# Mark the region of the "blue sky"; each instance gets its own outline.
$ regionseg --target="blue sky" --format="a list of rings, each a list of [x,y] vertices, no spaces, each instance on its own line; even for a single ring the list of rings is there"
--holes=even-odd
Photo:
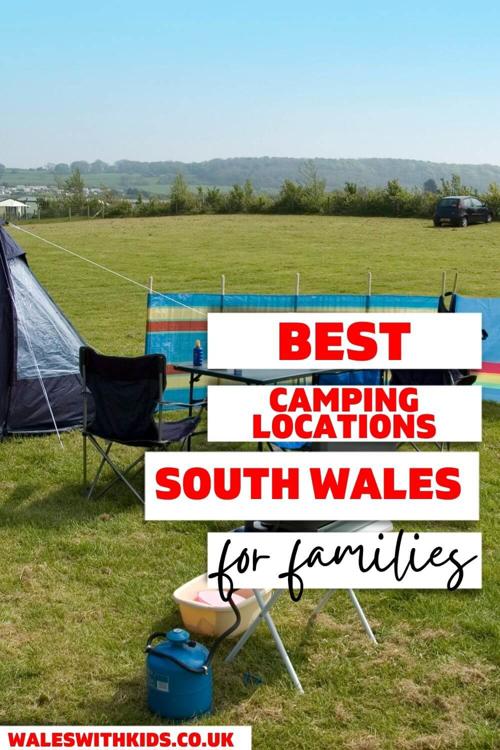
[[[356,157],[416,158],[437,161],[500,164],[500,5],[499,1],[382,2],[299,2],[231,2],[109,1],[77,3],[25,0],[4,15],[0,51],[3,103],[0,121],[0,161],[10,166],[37,166],[49,162],[102,158],[110,162],[121,159],[194,161],[235,156]]]

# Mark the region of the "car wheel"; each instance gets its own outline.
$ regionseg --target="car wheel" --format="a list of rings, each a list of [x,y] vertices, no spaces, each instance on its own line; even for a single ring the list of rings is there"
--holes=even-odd
[[[441,225],[441,224],[440,220],[434,218],[433,223],[435,227],[440,227]]]
[[[468,224],[468,220],[467,216],[462,216],[459,222],[459,226],[463,228],[467,228]]]
[[[493,219],[493,217],[491,213],[488,213],[486,220],[487,223],[491,223]]]

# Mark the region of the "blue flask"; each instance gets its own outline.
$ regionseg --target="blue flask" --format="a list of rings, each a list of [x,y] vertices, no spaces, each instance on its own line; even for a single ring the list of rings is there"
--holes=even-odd
[[[193,366],[203,366],[203,351],[200,340],[196,340],[195,345],[193,349]]]

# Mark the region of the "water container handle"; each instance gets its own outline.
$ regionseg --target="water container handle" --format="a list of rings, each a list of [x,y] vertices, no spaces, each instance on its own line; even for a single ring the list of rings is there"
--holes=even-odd
[[[172,655],[158,650],[152,646],[152,642],[158,638],[162,637],[165,638],[167,634],[162,632],[153,632],[149,637],[146,644],[145,651],[146,654],[152,654],[160,658],[170,661],[186,671],[197,674],[208,674],[208,666],[206,663],[198,667],[192,667],[186,664]]]
[[[155,632],[154,632],[148,637],[146,645],[145,652],[146,653],[150,651],[152,647],[152,642],[158,638],[163,638],[165,639],[167,635],[166,632],[161,632],[157,631]]]

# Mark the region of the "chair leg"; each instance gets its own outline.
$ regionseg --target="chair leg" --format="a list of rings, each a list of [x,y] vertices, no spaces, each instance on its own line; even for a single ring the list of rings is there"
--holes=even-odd
[[[108,462],[111,468],[116,474],[118,479],[121,479],[123,482],[137,499],[144,505],[144,500],[143,496],[139,493],[127,479],[123,473],[109,460]]]
[[[107,461],[109,464],[109,453],[113,443],[108,443],[105,451],[102,450],[95,440],[91,438],[92,442],[95,446],[102,457],[98,468],[93,481],[88,491],[87,495],[87,499],[90,499],[93,493],[100,475],[105,464]]]
[[[105,485],[94,497],[97,499],[103,495],[113,486],[117,483],[122,480],[121,472],[119,476],[115,476],[115,478]],[[128,475],[130,471],[137,466],[137,464],[144,462],[144,457],[145,456],[141,455],[131,464],[123,471],[123,476]],[[142,467],[140,467],[138,471],[133,474],[131,478],[135,477],[138,474]]]
[[[89,435],[89,438],[96,449],[102,457],[101,463],[99,467],[91,488],[87,497],[89,498],[93,492],[103,467],[107,463],[115,474],[118,480],[122,480],[135,497],[142,503],[144,503],[144,499],[136,490],[126,477],[125,474],[130,469],[138,463],[136,461],[122,473],[108,455],[111,449],[112,443],[108,444],[105,450],[100,446],[96,439]]]
[[[86,435],[83,435],[83,485],[82,489],[84,495],[87,491],[87,439]]]
[[[360,620],[368,636],[373,643],[378,644],[369,623],[359,602],[353,590],[349,589],[348,592],[352,602],[356,610]]]

